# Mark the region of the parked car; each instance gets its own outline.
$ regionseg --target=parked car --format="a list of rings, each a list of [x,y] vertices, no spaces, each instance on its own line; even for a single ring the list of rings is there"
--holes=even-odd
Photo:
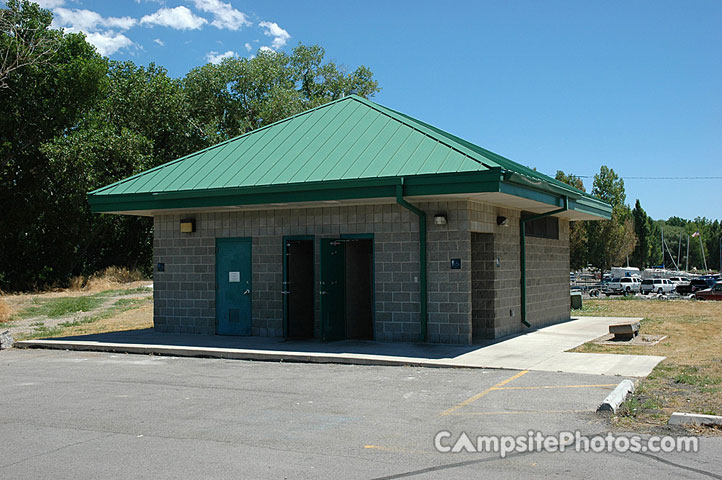
[[[640,287],[640,292],[643,294],[655,293],[662,294],[668,294],[674,292],[676,288],[676,285],[668,279],[648,279],[642,281]]]
[[[622,277],[624,278],[612,279],[606,286],[605,294],[608,296],[614,294],[619,294],[628,295],[639,292],[641,282],[638,277]]]
[[[683,284],[688,284],[690,281],[690,279],[686,277],[671,277],[669,280],[676,285]]]
[[[694,294],[694,298],[701,300],[717,300],[722,301],[722,282],[718,282],[711,288],[698,291]]]
[[[710,287],[704,279],[696,278],[698,279],[692,279],[689,284],[680,284],[676,286],[676,291],[681,295],[688,295],[696,293],[697,291],[704,290]]]

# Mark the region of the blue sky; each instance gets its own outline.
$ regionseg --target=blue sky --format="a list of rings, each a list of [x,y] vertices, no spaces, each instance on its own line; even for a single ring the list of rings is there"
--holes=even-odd
[[[383,90],[374,99],[551,176],[559,169],[579,175],[593,175],[605,164],[625,178],[628,204],[638,199],[653,218],[686,217],[722,218],[719,207],[722,182],[722,2],[717,0],[665,1],[486,1],[452,2],[395,0],[355,2],[200,0],[134,1],[42,0],[56,15],[56,26],[84,31],[101,52],[112,58],[144,64],[155,62],[166,67],[172,76],[181,77],[190,69],[226,55],[252,56],[260,47],[289,52],[298,42],[323,45],[328,57],[353,69],[362,63],[370,67]],[[633,177],[706,177],[686,180],[637,179]],[[591,177],[584,182],[591,189]]]

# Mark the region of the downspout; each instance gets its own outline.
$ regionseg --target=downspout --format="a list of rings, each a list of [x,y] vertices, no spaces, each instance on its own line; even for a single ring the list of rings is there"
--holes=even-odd
[[[527,298],[526,297],[526,252],[525,229],[526,223],[532,221],[567,211],[568,209],[568,196],[563,196],[563,207],[559,209],[530,217],[525,219],[520,218],[520,257],[521,289],[521,323],[530,329],[531,325],[527,320],[526,315]]]
[[[396,185],[396,203],[419,217],[419,250],[420,272],[420,314],[421,324],[420,341],[425,342],[427,337],[427,242],[427,238],[426,213],[422,210],[406,201],[403,197],[403,178],[401,178],[401,183]]]

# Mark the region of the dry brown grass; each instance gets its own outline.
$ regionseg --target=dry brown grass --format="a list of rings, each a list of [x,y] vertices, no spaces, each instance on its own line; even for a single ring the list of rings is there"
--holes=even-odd
[[[73,277],[70,281],[69,290],[74,291],[96,292],[118,288],[129,283],[148,280],[139,270],[130,270],[124,267],[119,267],[111,266],[88,277],[82,276]]]
[[[654,346],[619,346],[588,343],[578,347],[574,351],[593,353],[610,353],[648,355],[658,355],[668,357],[649,376],[641,381],[637,390],[614,420],[617,424],[631,428],[643,428],[664,425],[672,412],[676,411],[722,415],[722,302],[643,300],[606,300],[588,300],[581,314],[626,317],[643,317],[641,333],[663,335],[669,337]],[[715,430],[709,430],[709,434],[715,434]]]
[[[651,334],[667,335],[668,338],[656,345],[643,347],[623,346],[601,346],[590,343],[578,347],[577,351],[590,352],[594,351],[644,355],[660,355],[680,364],[694,364],[714,362],[722,357],[722,302],[707,302],[688,300],[671,301],[655,300],[635,300],[629,301],[607,300],[588,300],[582,315],[591,314],[600,316],[643,317],[642,333]]]
[[[53,336],[73,336],[132,330],[153,328],[153,306],[151,302],[141,307],[128,310],[110,318],[101,319],[94,322],[65,328]]]
[[[82,289],[85,285],[87,282],[87,278],[84,276],[80,275],[80,276],[71,277],[68,289],[72,291],[77,291],[82,290]]]
[[[34,328],[29,331],[22,331],[17,334],[17,340],[26,340],[38,338],[52,338],[141,329],[151,328],[153,324],[152,296],[144,297],[111,297],[112,304],[107,303],[86,313],[61,318],[57,321],[47,318],[43,321],[36,320],[32,325]]]
[[[32,306],[38,301],[43,301],[63,297],[77,297],[95,295],[102,292],[117,290],[130,290],[146,286],[151,281],[147,280],[143,280],[126,284],[108,283],[109,288],[101,288],[100,284],[96,284],[89,288],[76,291],[68,289],[59,289],[47,292],[37,293],[23,293],[7,295],[3,297],[6,302],[14,312],[20,313]]]
[[[7,303],[3,298],[0,298],[0,323],[6,322],[10,320],[14,314],[13,310]]]

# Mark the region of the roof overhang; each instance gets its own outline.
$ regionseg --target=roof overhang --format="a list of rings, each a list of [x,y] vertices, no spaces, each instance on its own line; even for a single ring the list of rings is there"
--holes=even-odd
[[[158,193],[108,194],[90,193],[88,197],[92,212],[151,216],[160,212],[187,211],[228,210],[240,208],[268,208],[312,206],[328,206],[328,202],[339,203],[373,203],[387,201],[395,198],[397,185],[402,185],[404,197],[413,201],[424,201],[440,197],[476,200],[504,207],[541,213],[561,207],[564,203],[564,197],[568,198],[569,210],[557,216],[571,220],[598,220],[611,218],[611,206],[597,199],[571,188],[568,189],[497,168],[492,168],[484,171],[392,177],[300,183],[281,185],[177,191]]]

